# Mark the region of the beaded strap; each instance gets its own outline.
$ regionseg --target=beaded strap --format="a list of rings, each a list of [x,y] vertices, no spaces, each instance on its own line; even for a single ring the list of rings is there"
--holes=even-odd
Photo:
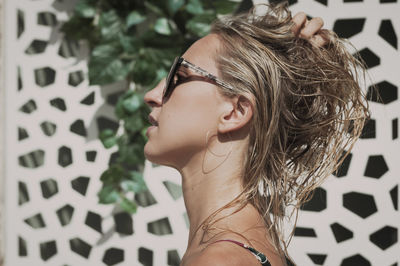
[[[262,266],[271,266],[270,262],[268,260],[264,254],[249,246],[240,242],[233,240],[218,240],[213,243],[224,241],[226,241],[231,242],[240,246],[250,251],[260,262]]]

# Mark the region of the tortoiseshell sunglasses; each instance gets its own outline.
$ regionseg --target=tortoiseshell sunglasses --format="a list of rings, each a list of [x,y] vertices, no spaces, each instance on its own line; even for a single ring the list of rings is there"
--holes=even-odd
[[[233,88],[232,86],[226,83],[219,79],[214,75],[203,69],[193,64],[186,60],[182,57],[176,57],[167,77],[166,82],[166,83],[163,94],[163,100],[169,97],[174,89],[175,88],[174,79],[176,72],[179,68],[181,66],[191,69],[201,76],[196,78],[200,78],[204,81],[223,87],[232,90]]]

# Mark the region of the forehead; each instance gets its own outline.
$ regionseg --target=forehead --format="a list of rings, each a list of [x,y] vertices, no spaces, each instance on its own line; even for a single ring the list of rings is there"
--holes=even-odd
[[[188,61],[216,75],[218,74],[218,70],[214,58],[218,51],[220,47],[220,42],[216,34],[209,34],[195,42],[189,48],[183,55],[182,57]]]

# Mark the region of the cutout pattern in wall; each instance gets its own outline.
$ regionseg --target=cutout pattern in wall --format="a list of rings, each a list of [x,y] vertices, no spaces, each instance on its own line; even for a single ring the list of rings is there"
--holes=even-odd
[[[332,29],[341,37],[348,38],[359,52],[362,59],[366,62],[371,79],[367,79],[365,92],[369,100],[372,116],[363,129],[361,139],[336,173],[329,178],[315,194],[312,200],[302,208],[290,251],[298,265],[355,265],[359,266],[374,265],[396,265],[400,262],[398,236],[400,221],[398,209],[398,176],[400,169],[397,161],[400,155],[397,133],[400,104],[398,98],[398,89],[400,82],[398,70],[400,54],[398,50],[398,41],[400,21],[394,10],[400,10],[400,4],[396,1],[336,1],[332,0],[322,1],[305,1],[297,1],[291,8],[292,12],[305,11],[309,17],[323,17],[327,28]],[[372,90],[372,84],[376,85],[377,91]]]
[[[6,199],[7,211],[6,265],[178,265],[185,249],[187,238],[187,217],[185,213],[178,171],[146,162],[145,178],[150,190],[133,196],[140,206],[137,213],[132,217],[109,205],[99,205],[96,194],[101,186],[99,176],[113,158],[113,150],[105,150],[97,139],[99,130],[119,127],[111,109],[125,84],[120,83],[102,87],[88,86],[86,64],[87,50],[83,45],[69,40],[59,32],[60,24],[66,20],[76,1],[56,0],[6,0],[7,21],[6,64],[7,114]],[[292,12],[303,10],[311,17],[320,16],[324,18],[326,27],[351,40],[368,66],[373,80],[366,84],[366,93],[371,100],[372,118],[364,129],[362,138],[340,169],[319,188],[310,202],[303,206],[289,251],[298,265],[393,265],[400,262],[397,237],[400,220],[398,209],[398,179],[399,167],[398,118],[399,112],[398,87],[400,83],[398,41],[400,23],[398,13],[400,5],[397,1],[365,1],[303,0],[290,1]],[[368,87],[377,84],[381,99]]]

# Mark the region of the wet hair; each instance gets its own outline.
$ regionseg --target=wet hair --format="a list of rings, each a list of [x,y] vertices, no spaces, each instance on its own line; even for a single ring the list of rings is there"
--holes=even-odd
[[[219,88],[222,95],[229,97],[241,95],[252,103],[253,115],[251,122],[248,149],[244,155],[245,159],[242,175],[243,191],[238,198],[216,212],[205,221],[203,228],[209,228],[213,217],[221,210],[239,204],[243,208],[245,204],[251,203],[263,217],[273,245],[281,255],[287,255],[287,240],[284,236],[282,225],[291,208],[296,215],[298,210],[311,196],[313,191],[328,176],[334,172],[349,153],[361,133],[364,123],[369,116],[368,105],[360,85],[365,78],[365,66],[347,50],[349,43],[331,31],[323,29],[319,32],[328,42],[324,47],[317,47],[310,41],[296,37],[292,31],[293,24],[290,12],[285,4],[269,6],[265,14],[257,16],[255,7],[248,13],[226,16],[213,23],[211,32],[217,34],[221,44],[219,51],[214,56],[222,79],[233,86],[233,89]]]

